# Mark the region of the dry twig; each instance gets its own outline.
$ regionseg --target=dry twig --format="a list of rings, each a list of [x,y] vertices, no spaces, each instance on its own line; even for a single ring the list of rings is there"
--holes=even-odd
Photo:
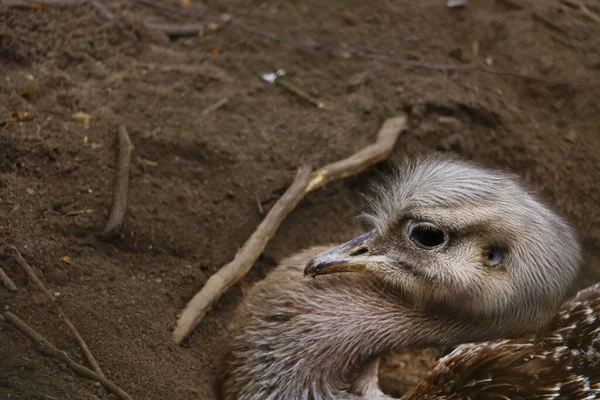
[[[62,7],[78,5],[89,4],[95,9],[97,13],[107,20],[111,20],[115,18],[114,14],[102,3],[98,0],[1,0],[0,6],[20,8],[27,8],[29,9],[41,6],[50,7]]]
[[[176,343],[180,344],[185,338],[197,325],[205,314],[227,289],[231,287],[247,273],[261,253],[284,219],[295,207],[304,196],[311,179],[311,167],[303,166],[298,171],[292,184],[268,213],[261,223],[243,246],[236,254],[233,260],[210,277],[205,285],[188,304],[178,320],[177,325],[173,333],[173,337]]]
[[[593,12],[584,4],[580,2],[579,5],[580,10],[582,11],[584,16],[585,16],[589,19],[595,22],[600,23],[600,15],[597,14]]]
[[[59,315],[64,321],[73,335],[85,358],[97,374],[103,376],[103,373],[96,360],[78,331],[64,312],[56,300],[54,296],[37,276],[16,247],[12,246],[8,246],[4,248],[3,254],[11,256],[16,261],[26,274],[28,277],[50,301],[55,307]]]
[[[547,77],[540,75],[531,73],[527,73],[515,70],[490,67],[480,63],[476,63],[457,65],[444,65],[428,64],[417,62],[403,60],[372,54],[361,53],[357,56],[395,65],[399,65],[407,69],[419,69],[432,70],[442,72],[454,72],[477,71],[492,74],[513,76],[522,78],[527,81],[535,81],[558,85],[569,85],[575,87],[600,87],[600,81],[593,81],[585,83],[575,83]]]
[[[12,7],[19,7],[32,8],[32,6],[40,5],[49,6],[70,6],[77,5],[86,4],[88,0],[32,0],[3,0],[0,4],[5,6]]]
[[[131,160],[131,154],[134,148],[125,126],[121,124],[118,128],[119,147],[118,164],[114,188],[114,198],[113,207],[107,224],[102,236],[106,239],[112,238],[118,234],[123,224],[127,207],[129,183],[129,179]]]
[[[0,279],[8,291],[13,292],[17,291],[17,287],[3,270],[0,266]]]
[[[80,210],[70,211],[63,214],[63,216],[67,217],[71,216],[75,216],[85,214],[89,214],[94,213],[95,210],[93,209],[83,209],[85,210]]]
[[[262,204],[258,195],[258,194],[255,193],[255,197],[257,208],[259,215],[263,215],[264,214],[264,210],[262,206]]]
[[[3,315],[13,326],[31,339],[35,344],[38,351],[44,355],[55,359],[58,361],[66,363],[67,367],[79,375],[94,381],[98,382],[110,392],[114,394],[119,398],[123,400],[134,400],[127,393],[114,383],[102,375],[87,368],[77,363],[70,358],[67,353],[58,349],[43,336],[14,314],[6,310]]]
[[[100,15],[105,19],[109,21],[114,19],[115,17],[113,13],[101,2],[98,0],[88,0],[89,4],[96,10],[96,12]]]
[[[181,344],[197,325],[205,314],[220,297],[246,274],[263,251],[265,247],[285,218],[308,193],[334,180],[344,178],[359,173],[375,163],[388,157],[400,134],[407,126],[407,120],[405,116],[399,116],[385,121],[378,134],[376,143],[369,146],[349,157],[321,168],[311,174],[310,169],[306,166],[299,169],[293,183],[276,203],[244,245],[237,253],[233,260],[211,276],[204,286],[187,305],[177,322],[177,325],[173,333],[173,338],[176,343]]]
[[[250,34],[295,47],[331,52],[345,52],[358,57],[401,66],[408,69],[412,68],[443,72],[470,72],[477,71],[490,74],[519,77],[527,81],[534,81],[557,85],[566,85],[583,88],[594,87],[600,87],[600,81],[593,81],[573,82],[520,71],[516,69],[505,69],[489,67],[483,64],[475,63],[463,65],[437,65],[411,61],[389,57],[383,54],[391,54],[385,50],[361,46],[344,46],[334,45],[328,42],[321,43],[310,40],[300,40],[284,37],[252,28],[233,21],[228,26]],[[164,5],[151,0],[134,0],[140,3],[167,12],[188,18],[222,24],[222,19],[204,15],[204,13],[190,12],[178,7]],[[581,9],[587,17],[595,20],[596,16],[588,9]]]
[[[202,117],[207,115],[223,107],[228,103],[229,100],[226,96],[215,103],[205,108],[200,114]]]
[[[190,37],[196,36],[200,35],[203,31],[203,26],[198,24],[194,25],[185,25],[167,24],[163,24],[145,23],[146,28],[159,31],[165,34],[171,38]]]
[[[201,19],[205,19],[205,12],[203,11],[188,10],[178,7],[166,4],[165,2],[161,2],[152,0],[135,0],[136,2],[161,11],[184,17],[190,18]]]

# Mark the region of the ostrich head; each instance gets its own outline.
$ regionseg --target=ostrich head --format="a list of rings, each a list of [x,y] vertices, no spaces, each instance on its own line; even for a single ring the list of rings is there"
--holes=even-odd
[[[376,194],[370,201],[373,211],[363,217],[375,227],[371,231],[340,246],[317,255],[306,266],[304,273],[312,276],[347,271],[363,271],[376,277],[387,284],[388,290],[396,291],[405,301],[419,308],[444,310],[514,327],[519,331],[528,331],[544,324],[554,315],[578,270],[579,258],[579,245],[571,227],[523,187],[516,177],[470,164],[434,157],[429,157],[406,165],[377,185]]]

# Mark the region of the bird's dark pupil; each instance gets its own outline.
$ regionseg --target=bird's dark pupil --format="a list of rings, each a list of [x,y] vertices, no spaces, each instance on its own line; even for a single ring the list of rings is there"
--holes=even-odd
[[[421,246],[430,248],[439,246],[444,243],[445,239],[444,232],[434,227],[427,225],[421,225],[413,228],[410,233],[411,240],[416,244]]]
[[[488,251],[488,260],[493,263],[497,263],[501,261],[503,258],[506,251],[506,249],[502,247],[492,246]]]

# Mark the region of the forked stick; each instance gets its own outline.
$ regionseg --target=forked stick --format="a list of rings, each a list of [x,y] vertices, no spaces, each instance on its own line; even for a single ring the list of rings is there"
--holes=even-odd
[[[75,362],[68,356],[66,352],[61,351],[52,344],[43,336],[27,324],[14,314],[6,310],[2,316],[16,328],[30,338],[36,345],[37,350],[44,355],[51,357],[59,361],[66,363],[67,367],[79,375],[100,383],[110,392],[114,394],[121,400],[133,400],[130,396],[118,386],[104,376],[85,367]]]
[[[311,174],[309,168],[305,166],[300,168],[292,184],[269,212],[248,240],[237,253],[233,260],[210,277],[204,286],[189,302],[179,318],[172,338],[179,345],[194,330],[208,310],[212,307],[227,290],[236,283],[246,274],[263,251],[269,241],[273,236],[284,219],[308,193],[334,180],[341,179],[357,174],[372,165],[387,158],[391,152],[401,132],[407,128],[407,116],[401,115],[385,121],[378,134],[377,141],[349,157],[321,168]]]
[[[4,250],[4,255],[11,256],[16,261],[26,274],[31,281],[35,284],[44,295],[55,307],[58,313],[68,327],[89,364],[98,375],[103,376],[103,373],[96,360],[76,328],[65,314],[54,296],[37,276],[16,247],[12,246],[7,246]]]

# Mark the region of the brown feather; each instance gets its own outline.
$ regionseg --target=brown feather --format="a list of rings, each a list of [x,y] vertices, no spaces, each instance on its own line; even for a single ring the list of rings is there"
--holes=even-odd
[[[404,396],[401,400],[508,399],[558,399],[585,400],[600,399],[600,285],[597,284],[580,292],[572,299],[564,303],[555,317],[546,328],[537,334],[518,339],[476,344],[463,345],[439,361],[432,371],[412,390]]]

